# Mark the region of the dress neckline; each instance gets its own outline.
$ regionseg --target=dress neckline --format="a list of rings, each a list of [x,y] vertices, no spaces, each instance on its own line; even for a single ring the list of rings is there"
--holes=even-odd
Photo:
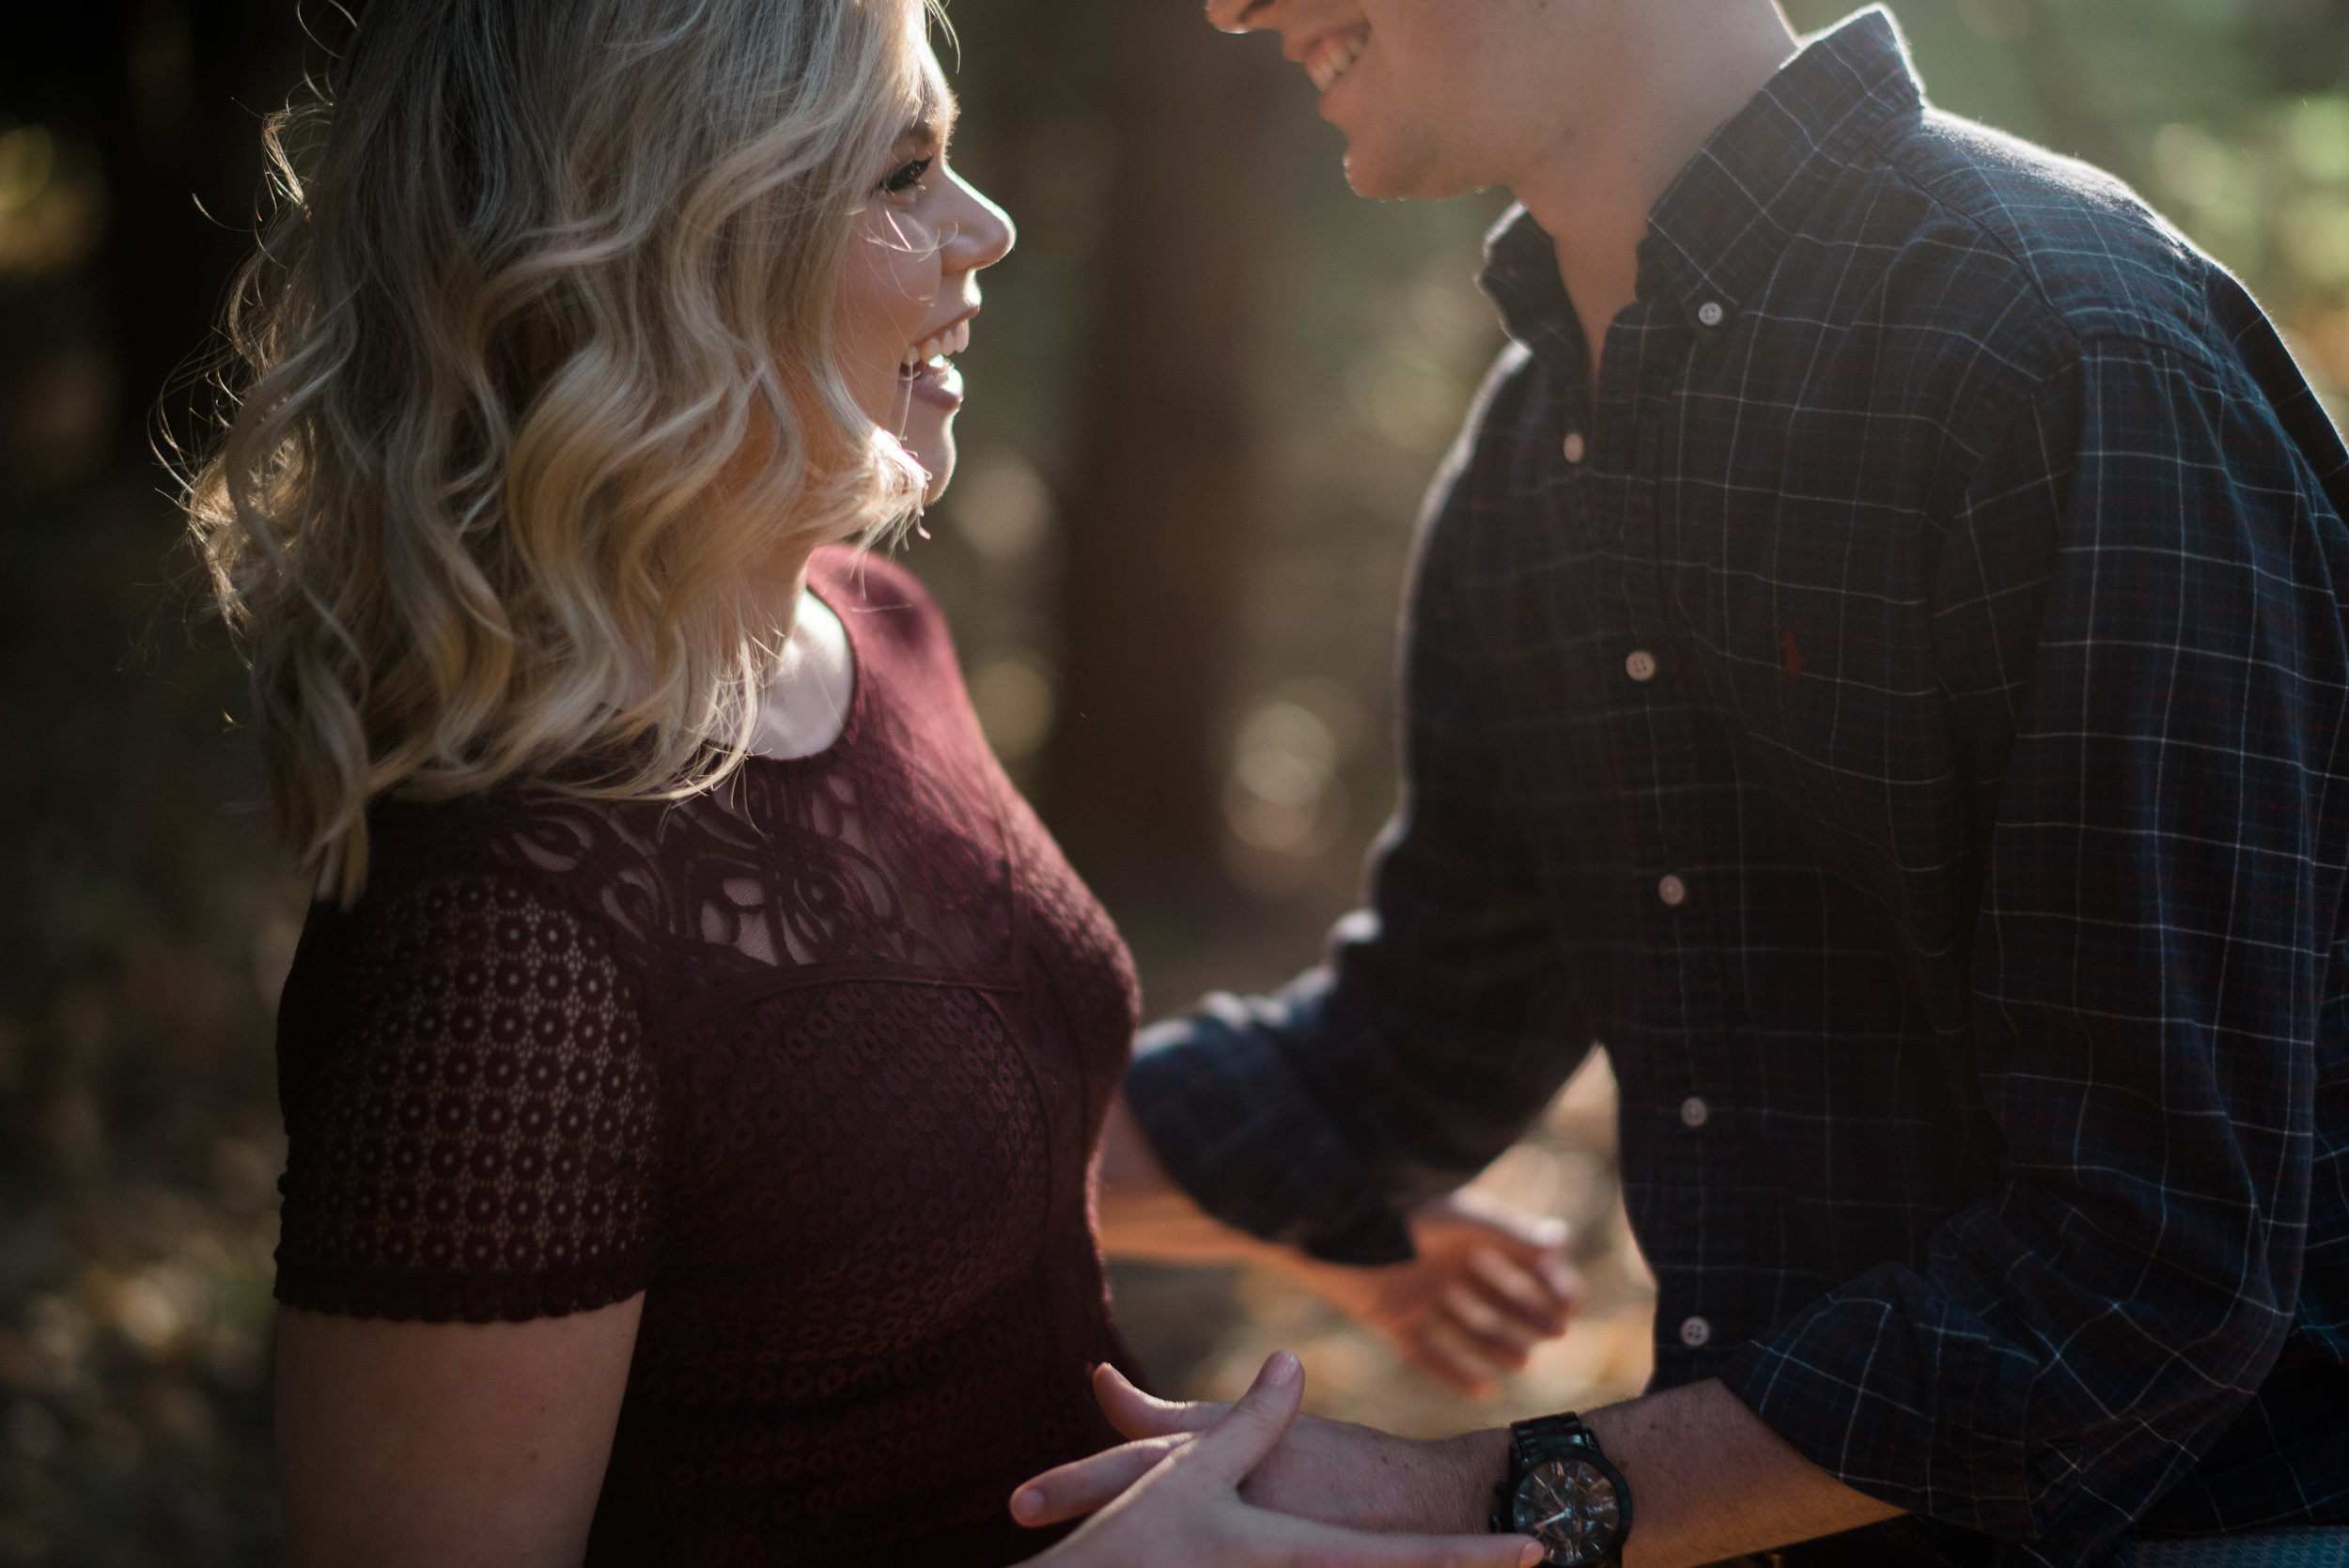
[[[850,655],[850,690],[848,709],[837,734],[821,749],[799,756],[778,757],[756,752],[747,753],[745,762],[776,768],[798,769],[824,763],[842,754],[860,738],[863,729],[868,697],[867,667],[869,662],[854,615],[833,602],[833,597],[818,591],[815,569],[812,566],[805,593],[818,601],[841,624]]]

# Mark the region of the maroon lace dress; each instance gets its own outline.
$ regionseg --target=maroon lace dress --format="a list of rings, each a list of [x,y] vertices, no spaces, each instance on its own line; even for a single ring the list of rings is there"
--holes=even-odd
[[[1090,1400],[1089,1368],[1128,1358],[1113,1327],[1089,1212],[1090,1160],[1137,1021],[1132,967],[1110,923],[991,759],[970,711],[941,616],[909,577],[884,561],[824,551],[810,581],[848,629],[858,668],[852,713],[830,750],[792,762],[754,758],[722,790],[677,804],[577,805],[515,787],[448,804],[380,807],[371,883],[353,910],[313,909],[280,1015],[280,1088],[290,1140],[277,1297],[321,1312],[429,1321],[523,1320],[589,1310],[645,1292],[642,1324],[590,1551],[591,1562],[997,1564],[1032,1555],[1047,1542],[1008,1523],[1005,1499],[1019,1480],[1116,1440]]]

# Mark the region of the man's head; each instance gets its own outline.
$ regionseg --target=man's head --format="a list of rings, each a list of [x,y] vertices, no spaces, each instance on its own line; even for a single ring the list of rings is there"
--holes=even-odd
[[[1303,67],[1321,95],[1320,113],[1346,134],[1348,177],[1359,194],[1380,198],[1445,196],[1496,185],[1513,185],[1610,122],[1636,70],[1643,0],[1208,0],[1209,21],[1224,29],[1277,31],[1286,57]]]

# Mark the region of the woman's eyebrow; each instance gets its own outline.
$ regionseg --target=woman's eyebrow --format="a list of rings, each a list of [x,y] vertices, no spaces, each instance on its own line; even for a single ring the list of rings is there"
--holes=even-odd
[[[900,132],[899,140],[932,143],[942,147],[950,140],[958,117],[959,103],[951,92],[941,90],[933,96],[927,96],[916,115]]]

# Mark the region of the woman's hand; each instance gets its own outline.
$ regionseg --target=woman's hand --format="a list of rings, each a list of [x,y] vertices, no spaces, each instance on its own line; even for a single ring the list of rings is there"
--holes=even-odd
[[[1249,1504],[1350,1530],[1472,1533],[1486,1528],[1496,1485],[1506,1474],[1508,1432],[1495,1429],[1440,1441],[1418,1441],[1348,1422],[1299,1414],[1290,1421],[1282,1440],[1255,1463],[1237,1490]],[[1027,1524],[1042,1525],[1081,1516],[1105,1507],[1168,1456],[1223,1421],[1236,1406],[1206,1402],[1168,1402],[1142,1393],[1112,1367],[1104,1366],[1095,1374],[1095,1394],[1109,1421],[1130,1442],[1088,1460],[1060,1467],[1030,1482],[1015,1498],[1015,1514]]]
[[[1159,1434],[1046,1473],[1024,1484],[1012,1499],[1012,1514],[1023,1524],[1043,1525],[1098,1508],[1082,1529],[1032,1562],[1034,1568],[1189,1568],[1210,1562],[1221,1568],[1288,1568],[1303,1560],[1327,1568],[1530,1568],[1542,1555],[1537,1544],[1524,1537],[1472,1534],[1448,1536],[1361,1533],[1252,1505],[1241,1496],[1242,1485],[1291,1431],[1302,1394],[1303,1375],[1294,1356],[1283,1351],[1268,1358],[1247,1395],[1229,1408],[1163,1406],[1188,1412],[1181,1431],[1170,1418],[1159,1416]],[[1112,1369],[1103,1367],[1096,1386],[1113,1420],[1159,1415]]]
[[[1418,1366],[1445,1383],[1480,1397],[1491,1394],[1501,1374],[1523,1368],[1534,1344],[1562,1335],[1580,1294],[1580,1281],[1563,1255],[1567,1228],[1557,1219],[1527,1217],[1469,1188],[1415,1208],[1408,1218],[1417,1255],[1407,1263],[1369,1267],[1332,1264],[1284,1251],[1278,1260],[1317,1295],[1382,1335]]]

